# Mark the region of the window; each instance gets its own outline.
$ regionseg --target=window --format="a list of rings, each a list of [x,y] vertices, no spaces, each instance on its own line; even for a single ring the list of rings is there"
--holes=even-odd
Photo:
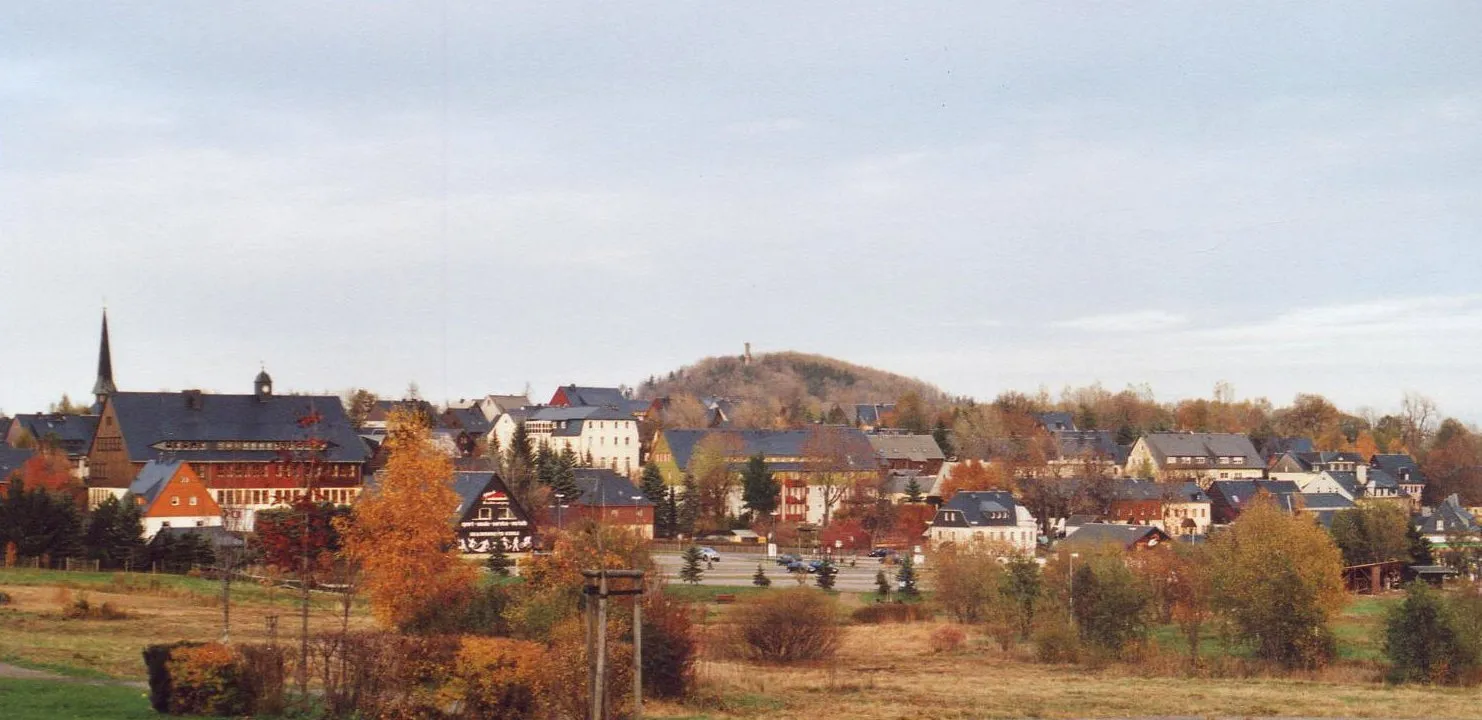
[[[180,506],[180,499],[177,495],[177,497],[172,497],[171,502],[171,506]]]
[[[189,506],[198,506],[198,497],[191,497],[189,500]]]
[[[487,507],[481,507],[478,511],[477,519],[482,520],[489,520],[493,518],[492,508]]]

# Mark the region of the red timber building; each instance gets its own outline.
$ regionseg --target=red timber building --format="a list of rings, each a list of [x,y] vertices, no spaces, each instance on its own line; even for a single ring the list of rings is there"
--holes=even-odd
[[[290,503],[308,493],[313,499],[348,505],[360,493],[368,450],[351,425],[340,399],[333,396],[273,395],[271,379],[264,370],[255,379],[251,395],[211,394],[196,390],[177,392],[110,392],[100,395],[101,412],[89,455],[91,473],[88,483],[94,503],[109,494],[122,497],[141,469],[150,461],[187,461],[224,512],[229,529],[251,530],[256,511]]]

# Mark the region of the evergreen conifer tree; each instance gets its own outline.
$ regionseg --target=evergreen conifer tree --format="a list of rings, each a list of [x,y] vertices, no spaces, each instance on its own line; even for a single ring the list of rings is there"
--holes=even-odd
[[[492,544],[491,554],[486,562],[486,566],[492,574],[502,577],[507,577],[511,574],[509,569],[514,563],[505,550],[502,540],[495,539]]]
[[[698,584],[703,578],[704,571],[702,567],[703,558],[698,546],[690,545],[682,555],[683,564],[679,572],[679,576],[682,581],[692,584]]]
[[[944,455],[950,458],[956,454],[951,442],[948,427],[940,417],[936,423],[931,434]]]
[[[568,447],[564,448],[555,461],[555,469],[551,485],[554,491],[560,493],[573,500],[579,497],[581,493],[576,481],[575,470],[579,463],[578,456]]]
[[[769,470],[763,454],[759,452],[749,458],[742,474],[742,494],[743,506],[754,513],[759,518],[767,518],[777,508],[780,485]]]
[[[831,560],[824,560],[819,566],[816,573],[816,583],[819,588],[827,591],[833,589],[838,571]]]
[[[916,576],[913,558],[907,554],[902,554],[897,575],[897,580],[900,587],[900,594],[909,597],[915,597],[918,593]]]
[[[676,534],[693,535],[700,512],[700,498],[697,484],[693,476],[686,475],[681,496],[679,500],[676,525]]]
[[[762,564],[758,563],[756,571],[753,576],[752,580],[752,584],[758,587],[768,587],[771,585],[771,581],[765,574]]]
[[[922,502],[923,496],[923,490],[916,476],[911,476],[905,488],[905,492],[907,496],[908,501],[912,503],[918,503]]]
[[[667,495],[667,488],[661,472],[657,465],[651,462],[644,465],[641,477],[641,489],[645,497],[657,507],[663,503]]]
[[[554,482],[557,471],[556,458],[547,444],[542,443],[535,452],[534,459],[534,465],[537,477],[541,483],[550,487]]]

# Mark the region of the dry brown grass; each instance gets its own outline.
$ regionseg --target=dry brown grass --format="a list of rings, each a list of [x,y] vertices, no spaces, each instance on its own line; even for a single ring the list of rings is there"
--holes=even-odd
[[[140,655],[145,645],[180,640],[219,640],[221,629],[221,611],[218,599],[202,597],[194,599],[162,595],[89,591],[86,597],[94,604],[106,603],[128,614],[126,619],[109,621],[65,618],[59,605],[64,597],[71,598],[72,591],[52,586],[3,585],[0,589],[12,596],[12,603],[0,608],[0,660],[79,669],[127,679],[142,679],[146,672]],[[272,606],[259,603],[234,603],[232,609],[232,640],[244,642],[265,642],[268,638],[266,617],[271,614],[279,614],[278,635],[280,642],[290,642],[297,638],[298,618],[288,601]],[[320,607],[311,614],[311,632],[335,631],[339,626],[338,616]],[[363,610],[352,611],[351,629],[371,628],[371,620]]]
[[[1038,664],[1028,660],[1027,648],[1003,653],[990,638],[975,632],[955,654],[932,654],[929,639],[941,624],[852,626],[834,663],[781,667],[707,659],[699,667],[700,696],[686,707],[658,706],[654,715],[729,717],[889,720],[909,718],[949,718],[1187,716],[1270,716],[1432,718],[1439,709],[1454,718],[1482,718],[1476,690],[1447,690],[1412,687],[1391,688],[1373,681],[1378,673],[1372,666],[1351,663],[1299,679],[1263,677],[1220,679],[1183,677],[1176,660],[1153,656],[1146,667],[1113,665],[1099,669]]]

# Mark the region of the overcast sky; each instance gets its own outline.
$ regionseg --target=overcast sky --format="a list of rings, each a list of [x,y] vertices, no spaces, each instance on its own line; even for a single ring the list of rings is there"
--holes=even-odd
[[[1482,421],[1482,3],[805,3],[294,3],[7,3],[0,10],[0,332],[0,409],[23,413],[92,388],[100,306],[109,305],[117,382],[123,390],[202,388],[246,393],[262,361],[284,391],[364,387],[397,396],[414,380],[430,400],[532,388],[541,400],[559,383],[630,384],[708,355],[791,349],[821,353],[927,379],[951,392],[987,398],[1007,389],[1149,382],[1160,399],[1209,395],[1216,381],[1283,404],[1299,391],[1323,392],[1344,407],[1395,408],[1406,389],[1431,394],[1446,413]]]

